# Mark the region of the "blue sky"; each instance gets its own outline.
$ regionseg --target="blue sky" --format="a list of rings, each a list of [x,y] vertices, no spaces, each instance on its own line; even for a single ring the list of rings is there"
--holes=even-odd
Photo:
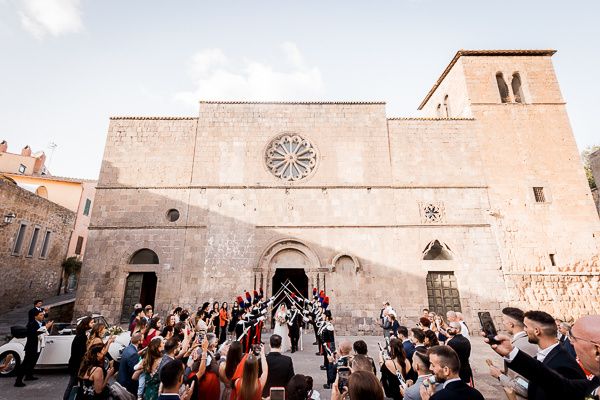
[[[579,148],[600,143],[600,135],[596,115],[599,109],[600,27],[596,19],[600,13],[600,1],[470,1],[414,0],[392,1],[218,1],[0,0],[0,138],[9,141],[10,151],[17,152],[26,144],[49,153],[48,142],[57,143],[50,169],[56,175],[97,178],[110,115],[197,115],[198,99],[279,100],[386,100],[388,116],[415,115],[417,106],[458,49],[557,48],[554,62]]]

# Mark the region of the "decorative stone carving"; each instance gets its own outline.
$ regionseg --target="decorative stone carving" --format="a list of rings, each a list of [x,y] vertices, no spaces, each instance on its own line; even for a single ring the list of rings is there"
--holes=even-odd
[[[291,135],[285,134],[274,139],[269,145],[266,151],[265,158],[266,164],[270,172],[277,177],[285,181],[298,181],[310,175],[316,165],[317,157],[317,153],[313,145],[307,140],[297,135]]]
[[[420,211],[421,219],[422,223],[429,224],[436,224],[445,222],[445,212],[443,203],[440,202],[436,203],[420,203]]]

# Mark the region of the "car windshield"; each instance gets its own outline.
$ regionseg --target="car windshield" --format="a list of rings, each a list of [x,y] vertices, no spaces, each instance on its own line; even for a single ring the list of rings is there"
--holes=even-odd
[[[77,327],[77,323],[65,322],[55,322],[52,327],[51,331],[48,333],[51,335],[74,335]],[[102,323],[108,328],[110,326],[102,315],[93,315],[93,319],[95,324]],[[78,318],[78,322],[83,318]]]

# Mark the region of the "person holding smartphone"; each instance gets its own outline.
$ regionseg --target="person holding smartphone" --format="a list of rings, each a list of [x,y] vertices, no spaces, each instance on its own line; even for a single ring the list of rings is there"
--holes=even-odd
[[[260,355],[249,354],[244,362],[242,377],[236,380],[235,385],[235,393],[232,398],[239,400],[260,400],[262,397],[262,389],[266,383],[268,375],[268,366],[264,351],[264,346],[260,344]],[[262,372],[259,376],[259,361],[262,369]]]

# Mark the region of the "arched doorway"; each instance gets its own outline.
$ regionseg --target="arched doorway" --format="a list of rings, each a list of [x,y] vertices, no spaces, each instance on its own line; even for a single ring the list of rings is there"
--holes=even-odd
[[[150,305],[154,308],[157,285],[157,276],[155,272],[130,272],[126,279],[121,317],[121,323],[125,323],[129,322],[130,316],[134,309],[135,304],[139,302],[143,306]],[[157,254],[153,251],[149,249],[142,249],[135,252],[130,259],[128,264],[139,265],[154,265],[159,264],[159,260]]]
[[[324,277],[319,277],[327,272],[327,268],[322,268],[318,256],[304,243],[296,239],[279,239],[266,247],[259,259],[257,268],[255,270],[255,287],[265,287],[268,297],[277,295],[284,284],[289,281],[289,288],[305,298],[309,296],[309,287],[320,287],[319,282],[324,282]],[[278,296],[275,300],[271,309],[271,318],[283,300],[289,305],[290,301],[284,296]]]

